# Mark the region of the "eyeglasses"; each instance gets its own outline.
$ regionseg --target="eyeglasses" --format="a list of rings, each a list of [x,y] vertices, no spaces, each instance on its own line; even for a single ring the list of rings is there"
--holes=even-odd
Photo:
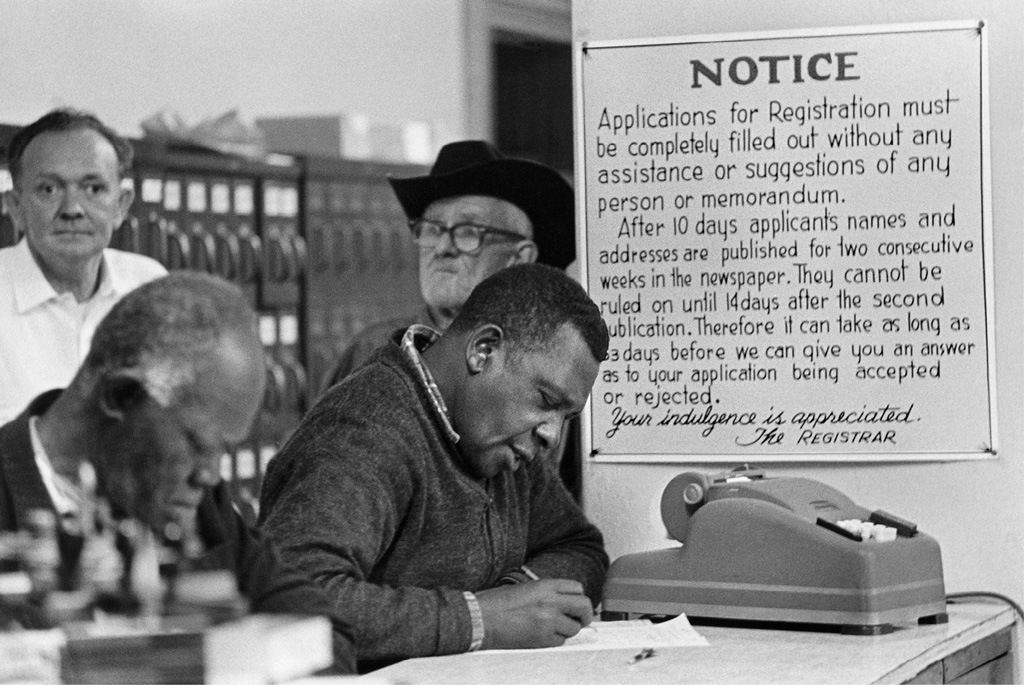
[[[423,248],[435,248],[444,234],[448,234],[455,248],[460,252],[472,255],[476,253],[481,249],[485,236],[492,235],[508,241],[517,241],[530,240],[527,236],[511,231],[469,223],[458,223],[450,226],[434,221],[422,218],[409,220],[408,225],[412,232],[415,242]]]

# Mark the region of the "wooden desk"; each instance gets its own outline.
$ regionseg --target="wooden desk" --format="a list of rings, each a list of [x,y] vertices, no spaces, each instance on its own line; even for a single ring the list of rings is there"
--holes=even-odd
[[[617,683],[895,683],[1010,682],[1013,675],[1010,651],[1015,614],[1003,604],[980,602],[949,604],[949,623],[935,626],[900,625],[892,634],[877,636],[847,636],[831,633],[696,626],[711,644],[706,647],[659,649],[654,657],[630,666],[627,662],[636,650],[546,652],[506,654],[495,652],[411,659],[374,672],[368,676],[402,684],[431,683]]]

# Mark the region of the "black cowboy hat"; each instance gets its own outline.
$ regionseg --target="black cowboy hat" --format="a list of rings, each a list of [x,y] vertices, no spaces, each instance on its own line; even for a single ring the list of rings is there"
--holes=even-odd
[[[429,175],[407,178],[389,178],[392,187],[409,219],[420,217],[427,206],[436,200],[459,195],[477,195],[495,197],[512,203],[524,211],[533,223],[534,241],[538,247],[538,262],[564,269],[575,259],[575,236],[574,193],[570,184],[555,170],[545,165],[531,161],[506,157],[487,141],[469,140],[446,144],[440,151]]]

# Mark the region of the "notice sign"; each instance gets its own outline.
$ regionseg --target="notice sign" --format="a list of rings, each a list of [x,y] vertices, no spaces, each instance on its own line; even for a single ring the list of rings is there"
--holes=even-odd
[[[584,282],[610,327],[611,345],[591,398],[587,437],[596,460],[870,459],[934,459],[994,456],[995,451],[985,34],[982,23],[952,23],[576,44],[578,190],[582,222]]]

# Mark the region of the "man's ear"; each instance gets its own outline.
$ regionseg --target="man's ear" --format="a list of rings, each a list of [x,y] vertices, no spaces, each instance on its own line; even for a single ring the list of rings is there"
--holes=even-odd
[[[24,231],[22,216],[21,195],[15,187],[4,192],[0,199],[15,228],[16,235],[21,235]]]
[[[492,324],[486,324],[476,329],[470,337],[466,351],[467,367],[471,375],[482,372],[492,356],[504,343],[504,333],[499,326]]]
[[[135,196],[135,192],[132,186],[126,184],[121,186],[118,200],[119,224],[127,218],[129,210]]]
[[[535,262],[539,254],[537,244],[531,240],[522,240],[516,246],[516,251],[514,261],[509,265],[531,263]]]
[[[123,420],[127,413],[144,402],[148,395],[142,374],[135,369],[121,369],[103,375],[99,381],[100,389],[99,401],[101,410],[106,417],[116,420]]]

